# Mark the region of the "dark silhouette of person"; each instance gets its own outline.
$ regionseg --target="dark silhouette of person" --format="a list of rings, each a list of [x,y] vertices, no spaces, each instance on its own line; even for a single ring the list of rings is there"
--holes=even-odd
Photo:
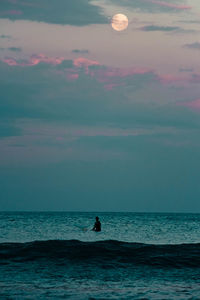
[[[96,221],[92,230],[98,232],[102,231],[101,230],[101,223],[98,216],[97,218],[96,216]]]

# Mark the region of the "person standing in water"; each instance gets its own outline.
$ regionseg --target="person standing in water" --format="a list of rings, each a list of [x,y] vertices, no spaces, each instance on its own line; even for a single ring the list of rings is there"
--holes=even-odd
[[[101,230],[101,223],[98,216],[97,218],[96,216],[96,221],[92,230],[98,232],[102,231]]]

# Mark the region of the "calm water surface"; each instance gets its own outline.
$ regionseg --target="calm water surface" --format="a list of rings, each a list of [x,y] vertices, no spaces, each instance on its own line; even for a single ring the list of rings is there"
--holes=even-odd
[[[42,240],[59,239],[64,240],[77,239],[81,241],[111,240],[116,240],[130,242],[161,244],[200,243],[200,214],[157,214],[129,213],[86,213],[64,212],[47,213],[34,212],[10,213],[2,212],[0,215],[0,242],[24,242],[38,240]],[[96,214],[99,216],[102,224],[102,233],[95,233],[90,230],[93,226]]]

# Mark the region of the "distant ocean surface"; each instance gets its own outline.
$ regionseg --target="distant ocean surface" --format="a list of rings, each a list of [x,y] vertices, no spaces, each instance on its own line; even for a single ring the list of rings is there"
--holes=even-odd
[[[200,299],[200,214],[122,213],[88,213],[66,212],[26,212],[16,213],[0,212],[0,299],[105,299]],[[97,214],[102,222],[102,232],[98,233],[91,231]]]

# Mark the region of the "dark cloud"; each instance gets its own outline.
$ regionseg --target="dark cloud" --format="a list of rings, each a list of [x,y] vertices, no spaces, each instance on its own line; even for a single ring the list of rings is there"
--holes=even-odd
[[[11,37],[12,36],[2,34],[1,36],[0,34],[0,38],[5,39],[3,38],[7,39],[10,39]]]
[[[179,72],[192,72],[195,70],[192,68],[181,68],[180,67]]]
[[[39,119],[49,121],[58,121],[85,123],[89,124],[97,121],[101,119],[100,115],[104,114],[105,105],[109,102],[109,97],[103,87],[103,85],[83,72],[82,68],[79,69],[79,79],[75,82],[67,80],[65,73],[72,65],[72,61],[63,61],[63,63],[57,66],[43,63],[30,67],[14,66],[10,66],[0,62],[0,73],[4,75],[0,83],[1,96],[0,107],[0,119],[5,120],[9,119],[11,123],[19,119]],[[5,126],[3,129],[6,131]]]
[[[23,1],[19,0],[13,1],[5,0],[1,0],[1,9],[0,18],[8,18],[12,20],[27,20],[43,22],[57,24],[67,24],[71,25],[82,26],[92,24],[97,24],[108,23],[108,19],[104,16],[101,8],[95,5],[91,4],[91,0],[76,0],[70,1],[62,0],[56,1],[58,0],[45,0]]]
[[[72,53],[79,54],[88,54],[89,52],[89,50],[85,49],[74,49],[73,48]]]
[[[8,50],[15,52],[20,52],[23,50],[21,48],[17,47],[9,47]]]
[[[196,34],[199,32],[197,30],[189,29],[179,28],[175,31],[172,31],[171,34],[177,34],[175,35],[180,34]]]
[[[200,20],[179,20],[178,23],[192,24],[200,24]]]
[[[198,42],[194,42],[196,43],[186,44],[182,47],[186,48],[200,50],[200,43]]]
[[[185,5],[186,1],[184,0],[175,1],[173,0],[167,0],[163,1],[155,0],[110,0],[111,3],[115,4],[136,10],[149,13],[171,13],[176,12],[174,13],[180,12],[184,10],[190,9],[191,7],[187,5]]]
[[[148,25],[150,26],[145,26],[141,28],[143,31],[162,31],[166,32],[178,30],[180,28],[178,27],[166,26],[162,26]]]
[[[8,50],[14,52],[20,52],[23,50],[21,48],[17,47],[10,47],[8,48],[0,48],[1,51]]]

